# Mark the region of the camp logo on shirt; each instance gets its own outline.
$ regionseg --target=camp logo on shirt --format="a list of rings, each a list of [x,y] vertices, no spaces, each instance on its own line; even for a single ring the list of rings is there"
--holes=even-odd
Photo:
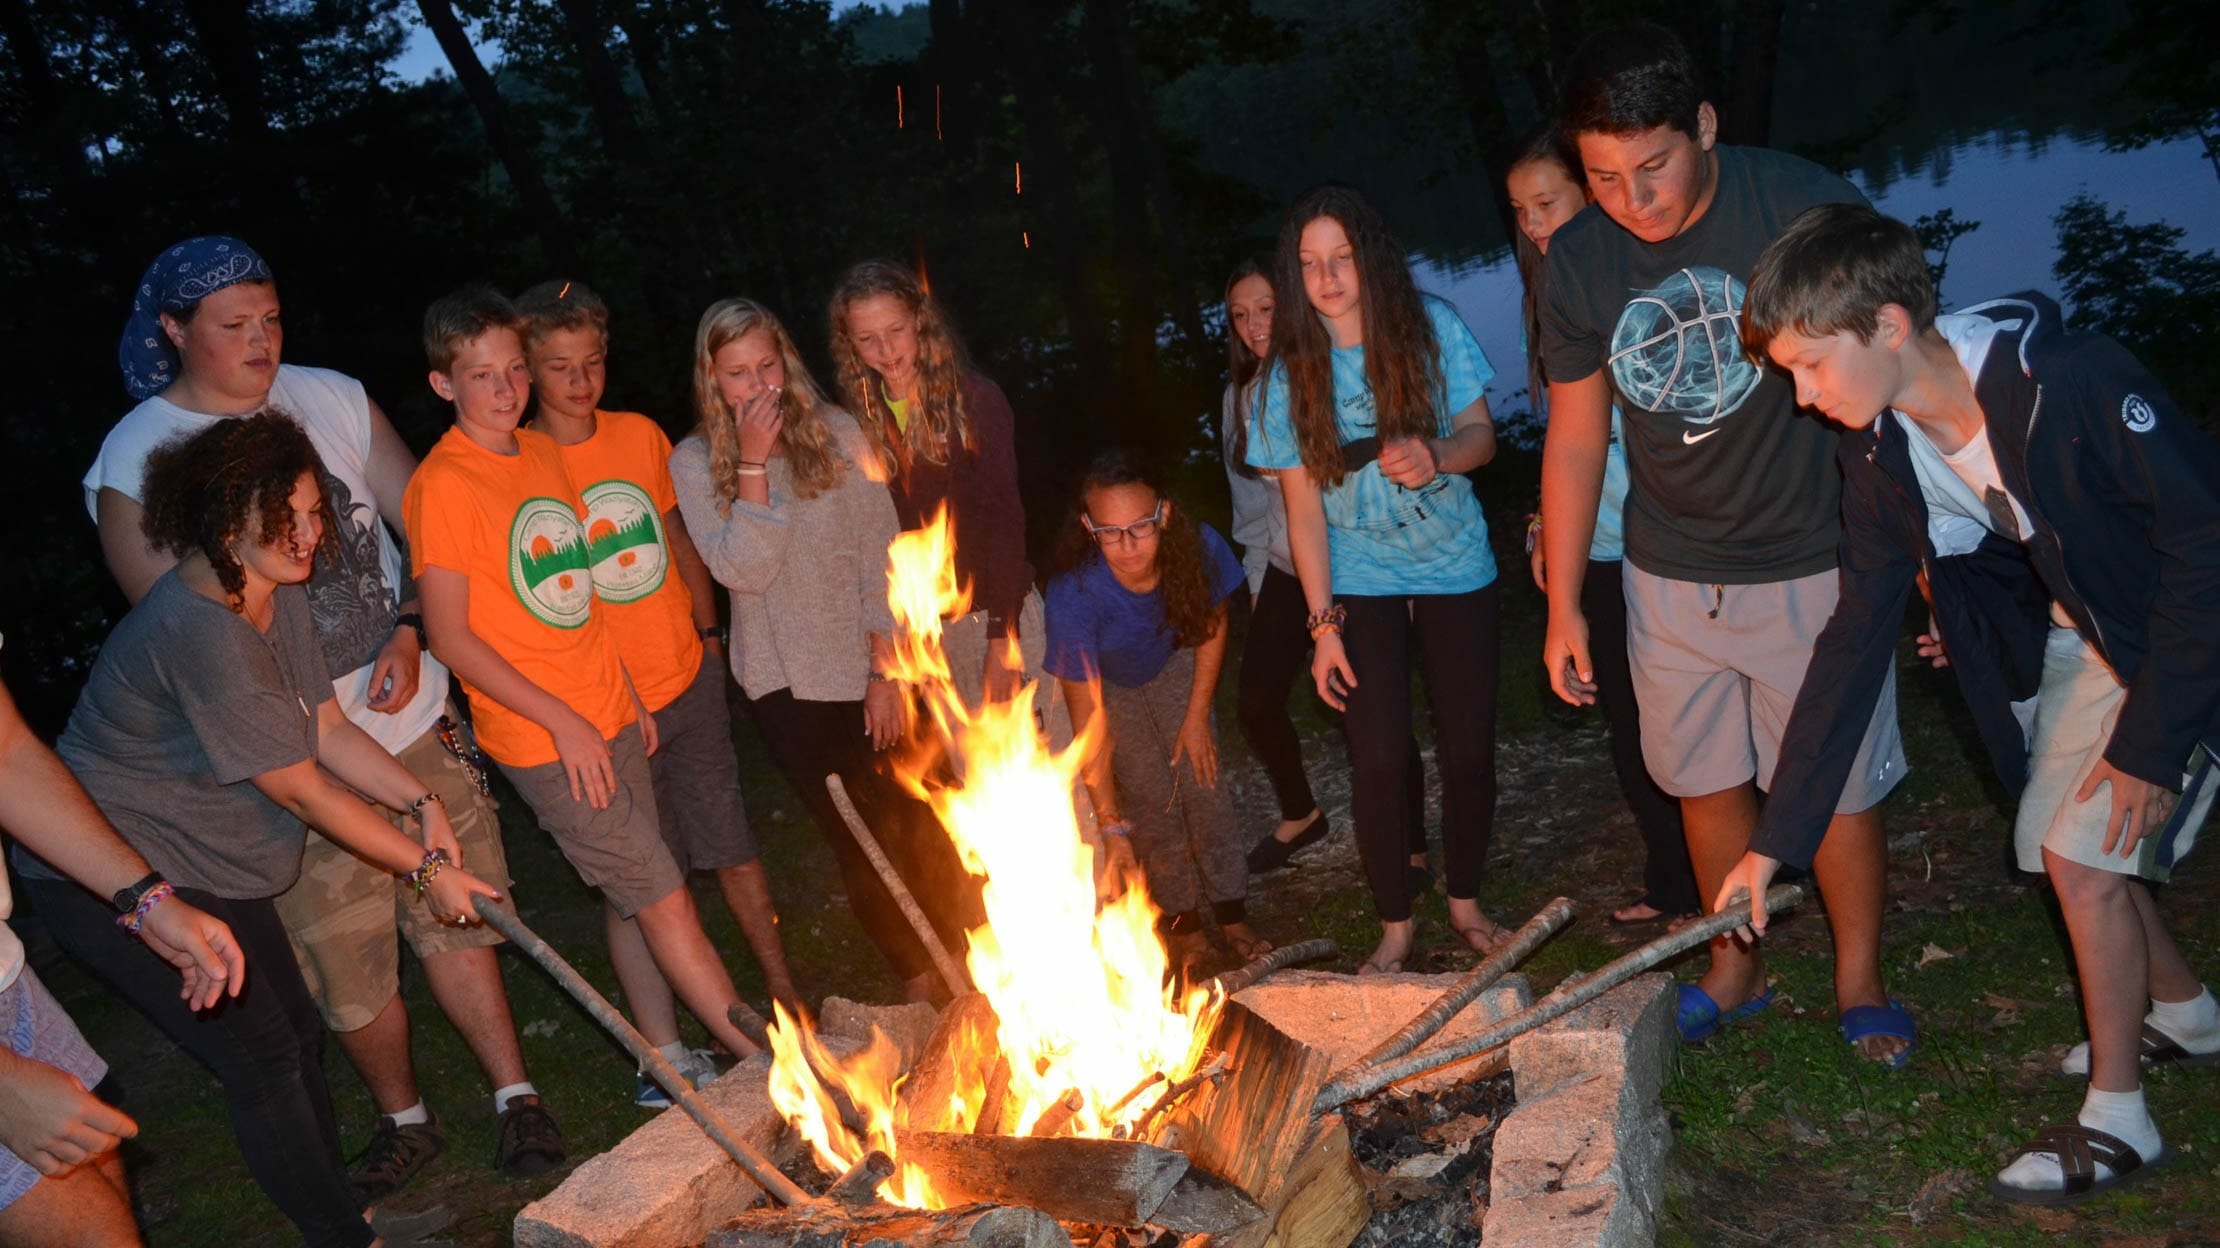
[[[581,492],[587,513],[585,530],[586,554],[596,591],[606,602],[630,603],[654,593],[664,582],[669,560],[661,520],[646,493],[630,481],[611,478],[588,487]]]
[[[594,591],[585,535],[570,505],[559,499],[534,497],[521,504],[512,523],[510,565],[512,586],[522,604],[537,618],[552,626],[568,629],[583,626],[589,618]]]
[[[1763,372],[1743,351],[1738,324],[1746,293],[1742,283],[1726,272],[1708,265],[1678,270],[1653,289],[1636,295],[1624,306],[1611,338],[1609,364],[1616,387],[1633,403],[1652,412],[1678,414],[1689,424],[1708,427],[1738,409],[1758,386]],[[1709,434],[1684,435],[1684,440],[1693,444]]]

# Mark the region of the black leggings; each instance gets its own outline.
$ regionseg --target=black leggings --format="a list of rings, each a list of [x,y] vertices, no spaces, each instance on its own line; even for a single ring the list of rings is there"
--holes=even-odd
[[[1300,679],[1308,686],[1311,643],[1303,624],[1308,614],[1299,578],[1276,567],[1268,567],[1251,612],[1238,681],[1238,715],[1244,736],[1264,767],[1275,793],[1283,822],[1301,819],[1318,809],[1302,761],[1300,739],[1287,708],[1290,689]],[[1409,745],[1405,779],[1408,792],[1409,853],[1422,854],[1427,851],[1424,819],[1424,773],[1416,742],[1406,734]]]
[[[1699,913],[1701,905],[1686,844],[1678,801],[1658,787],[1648,772],[1642,750],[1638,704],[1629,662],[1622,562],[1591,561],[1581,590],[1582,609],[1590,630],[1590,654],[1600,702],[1607,718],[1613,762],[1618,782],[1645,845],[1644,902],[1666,914]]]
[[[359,1248],[374,1241],[361,1200],[345,1175],[335,1118],[321,1062],[323,1028],[271,899],[226,900],[195,889],[178,888],[175,895],[228,923],[247,962],[246,985],[238,999],[226,1000],[204,1014],[194,1014],[180,998],[178,972],[116,926],[114,910],[74,883],[24,877],[21,882],[61,946],[100,976],[219,1079],[240,1151],[258,1184],[313,1248]]]
[[[1411,917],[1412,882],[1406,857],[1413,815],[1409,783],[1412,660],[1425,671],[1435,732],[1436,764],[1442,786],[1442,835],[1448,896],[1459,899],[1475,898],[1482,879],[1496,805],[1495,724],[1498,677],[1498,586],[1494,584],[1462,594],[1384,597],[1342,596],[1336,599],[1348,609],[1343,643],[1357,683],[1347,696],[1347,730],[1352,758],[1355,822],[1360,854],[1381,920],[1396,923]]]
[[[930,808],[881,771],[865,730],[862,701],[804,701],[782,688],[750,700],[751,713],[779,768],[797,791],[835,853],[849,902],[868,939],[905,978],[934,971],[934,963],[830,798],[823,779],[838,774],[857,811],[951,953],[962,960],[966,932],[983,921],[976,886]]]

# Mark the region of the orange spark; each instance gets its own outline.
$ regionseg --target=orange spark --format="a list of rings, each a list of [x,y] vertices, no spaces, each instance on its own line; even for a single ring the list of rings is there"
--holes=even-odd
[[[902,84],[897,84],[897,121],[898,129],[905,128],[903,90]]]
[[[1016,194],[1022,195],[1022,162],[1015,162],[1014,167],[1015,189]]]
[[[936,141],[942,141],[941,112],[941,102],[942,94],[940,84],[936,83],[934,87],[934,113]]]
[[[1030,248],[1029,231],[1021,231],[1021,238],[1026,249]]]

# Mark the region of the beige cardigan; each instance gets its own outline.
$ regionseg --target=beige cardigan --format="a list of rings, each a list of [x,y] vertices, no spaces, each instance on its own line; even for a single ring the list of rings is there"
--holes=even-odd
[[[713,577],[729,590],[731,610],[730,664],[735,677],[751,700],[783,688],[807,701],[860,701],[866,692],[870,660],[869,633],[892,636],[894,624],[887,598],[886,549],[900,529],[889,489],[853,465],[870,462],[871,450],[852,416],[829,408],[824,418],[848,464],[838,485],[808,500],[796,498],[786,458],[775,455],[768,464],[769,505],[732,500],[728,509],[713,484],[707,445],[698,432],[675,447],[669,462],[679,504],[690,538]]]

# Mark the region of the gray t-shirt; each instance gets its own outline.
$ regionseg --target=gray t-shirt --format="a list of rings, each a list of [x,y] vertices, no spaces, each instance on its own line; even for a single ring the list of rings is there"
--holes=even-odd
[[[1549,377],[1577,381],[1605,369],[1623,414],[1623,433],[1632,487],[1625,513],[1626,558],[1653,576],[1708,583],[1765,584],[1823,572],[1835,566],[1841,477],[1833,461],[1837,432],[1816,414],[1799,412],[1786,375],[1745,355],[1738,333],[1747,279],[1760,253],[1800,211],[1823,202],[1866,202],[1851,183],[1801,158],[1765,149],[1720,146],[1718,186],[1711,207],[1688,231],[1658,244],[1644,243],[1592,205],[1556,232],[1547,255],[1547,281],[1541,316],[1541,347]]]
[[[255,788],[252,777],[317,757],[316,708],[334,694],[306,592],[296,585],[276,589],[274,618],[267,633],[180,582],[174,570],[164,575],[109,635],[56,749],[122,836],[172,882],[237,900],[271,897],[289,888],[299,874],[306,825]]]

